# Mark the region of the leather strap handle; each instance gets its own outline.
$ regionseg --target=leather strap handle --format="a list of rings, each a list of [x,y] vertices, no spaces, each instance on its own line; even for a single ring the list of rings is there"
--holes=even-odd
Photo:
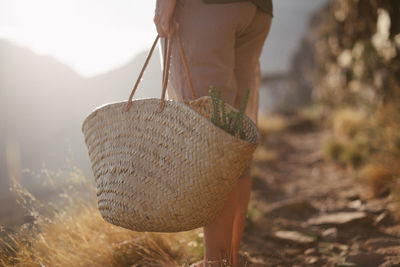
[[[168,84],[169,72],[171,61],[172,46],[174,38],[174,34],[172,32],[171,37],[170,37],[166,39],[166,43],[168,43],[168,49],[166,61],[164,64],[165,67],[163,71],[163,86],[161,100],[159,108],[159,112],[161,112],[162,111],[165,104],[165,99],[166,89]]]
[[[163,71],[162,78],[162,92],[160,105],[158,110],[160,113],[163,109],[165,104],[165,99],[166,89],[168,84],[169,68],[170,70],[172,47],[173,43],[175,34],[176,34],[178,41],[178,45],[181,56],[186,74],[193,99],[197,98],[196,96],[187,62],[186,54],[185,54],[182,42],[179,31],[179,24],[174,21],[175,27],[175,31],[171,32],[170,37],[165,38],[164,53]],[[158,34],[150,50],[143,67],[133,88],[126,105],[124,109],[125,112],[129,110],[132,104],[132,100],[138,86],[141,81],[144,72],[148,64],[160,37]]]
[[[129,97],[129,99],[124,109],[124,111],[128,111],[132,104],[132,100],[138,86],[140,82],[144,72],[154,51],[154,49],[156,46],[159,39],[159,35],[158,34],[154,42],[148,55],[136,82]]]

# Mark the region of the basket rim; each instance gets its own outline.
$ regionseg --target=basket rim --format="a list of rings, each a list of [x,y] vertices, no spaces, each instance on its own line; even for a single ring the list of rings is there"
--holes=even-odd
[[[181,102],[174,100],[169,99],[164,101],[167,106],[168,103],[175,104],[181,107],[186,111],[192,113],[190,114],[199,117],[207,123],[205,124],[211,125],[208,127],[212,127],[222,134],[228,136],[232,139],[236,139],[237,141],[252,145],[255,147],[259,145],[259,134],[257,125],[245,114],[244,115],[251,125],[256,129],[257,133],[257,137],[255,142],[251,142],[247,140],[244,140],[225,131],[213,123],[208,119],[204,116],[199,113],[183,102]],[[84,128],[88,121],[92,118],[99,112],[105,108],[111,106],[115,106],[127,103],[128,99],[123,101],[117,101],[104,104],[95,108],[85,119],[82,124],[81,130],[84,132]],[[131,102],[139,102],[150,101],[162,101],[158,98],[143,98],[141,99],[135,99]],[[211,100],[211,96],[203,96],[193,100],[184,100],[190,102],[194,102],[204,100]],[[231,106],[234,111],[238,110],[229,104],[227,102],[226,104]]]

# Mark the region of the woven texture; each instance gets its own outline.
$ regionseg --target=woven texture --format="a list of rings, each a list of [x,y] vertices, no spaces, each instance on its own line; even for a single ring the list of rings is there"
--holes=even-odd
[[[222,208],[228,195],[251,158],[258,141],[258,131],[256,126],[248,117],[244,116],[244,130],[246,134],[246,141],[233,136],[211,123],[212,103],[210,97],[203,97],[190,102],[182,103],[166,100],[163,112],[157,112],[160,99],[151,99],[135,100],[128,112],[123,111],[126,102],[108,104],[93,111],[85,120],[82,127],[90,158],[97,188],[98,207],[104,219],[113,224],[136,231],[175,232],[193,229],[209,224],[216,216]],[[228,112],[234,108],[227,105]]]

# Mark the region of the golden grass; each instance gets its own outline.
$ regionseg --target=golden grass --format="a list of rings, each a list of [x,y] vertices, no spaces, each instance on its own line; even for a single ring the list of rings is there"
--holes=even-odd
[[[331,116],[330,121],[332,132],[331,136],[324,141],[322,148],[324,155],[329,159],[336,161],[349,167],[357,167],[369,157],[370,151],[370,146],[367,134],[367,129],[369,125],[369,121],[365,113],[360,110],[347,107],[341,108],[334,111]]]
[[[345,140],[332,137],[325,140],[322,147],[323,153],[327,158],[333,160],[350,167],[357,167],[367,159],[369,155],[369,146],[367,140],[361,136],[353,139],[345,139]]]
[[[395,176],[395,172],[390,168],[382,165],[372,164],[368,164],[362,169],[362,173],[364,177],[366,177],[369,186],[370,192],[370,197],[378,197],[382,195],[386,190],[388,190],[390,185],[393,181]]]
[[[307,119],[316,123],[321,122],[324,118],[327,112],[326,107],[320,103],[314,102],[316,103],[310,103],[312,104],[306,106],[300,107],[298,111],[297,110],[298,116],[302,118]]]
[[[261,134],[266,134],[270,133],[281,132],[285,130],[287,126],[287,121],[283,116],[276,114],[260,114],[258,120],[258,127]]]
[[[371,197],[380,197],[389,191],[393,195],[400,201],[400,112],[399,99],[393,98],[390,102],[380,104],[375,112],[371,117],[369,131],[369,142],[374,153],[369,159],[369,163],[363,170],[364,177],[366,178],[369,186]],[[399,91],[397,86],[397,91]]]
[[[375,113],[371,118],[370,134],[373,138],[373,144],[380,155],[384,157],[400,157],[400,103],[399,105],[400,100],[391,102],[384,105],[379,106]]]
[[[326,157],[351,167],[360,167],[360,176],[363,177],[368,185],[370,197],[381,197],[385,196],[389,193],[400,199],[400,110],[397,99],[378,105],[375,111],[367,116],[367,113],[358,109],[343,107],[336,109],[331,115],[331,136],[325,140],[322,148]]]
[[[190,263],[201,258],[203,250],[201,229],[186,232],[169,234],[165,233],[143,233],[135,232],[115,226],[104,221],[98,211],[95,202],[74,200],[70,206],[66,208],[59,207],[59,212],[55,212],[52,217],[37,216],[35,225],[21,227],[19,232],[0,240],[0,266],[134,266],[186,266]]]
[[[278,155],[276,151],[274,150],[268,149],[267,147],[263,146],[259,146],[255,151],[253,157],[254,161],[259,162],[273,162],[277,160],[278,159]]]
[[[332,116],[333,131],[335,136],[341,139],[350,139],[355,137],[359,132],[363,130],[363,126],[365,126],[366,122],[366,114],[360,110],[353,109],[349,108],[343,108],[335,111]]]

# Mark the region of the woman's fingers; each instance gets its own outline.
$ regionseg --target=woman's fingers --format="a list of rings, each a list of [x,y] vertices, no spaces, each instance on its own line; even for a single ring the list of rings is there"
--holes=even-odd
[[[176,2],[176,0],[157,0],[156,5],[155,15],[154,18],[154,22],[156,26],[157,31],[160,37],[166,37],[169,35],[170,31],[170,25],[174,10]]]

